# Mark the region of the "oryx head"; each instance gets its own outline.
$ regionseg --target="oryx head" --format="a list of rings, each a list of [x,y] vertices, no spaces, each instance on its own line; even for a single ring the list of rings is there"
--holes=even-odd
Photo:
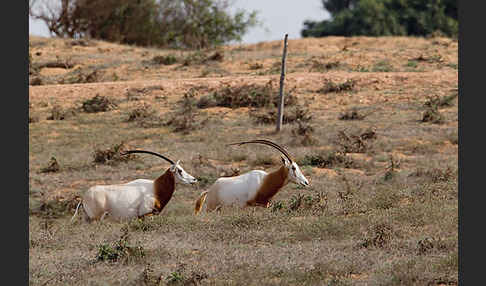
[[[170,168],[170,170],[174,175],[177,179],[179,181],[186,184],[193,184],[197,182],[197,179],[195,178],[184,170],[181,166],[180,164],[180,160],[177,160],[177,162],[173,164]]]
[[[262,140],[258,140],[246,141],[229,144],[230,145],[239,145],[251,143],[264,144],[273,147],[281,152],[285,156],[282,156],[282,161],[285,167],[287,168],[289,176],[289,180],[295,183],[299,184],[303,186],[310,186],[308,181],[303,174],[300,169],[296,162],[293,161],[287,151],[282,147],[275,143],[268,140]]]
[[[171,164],[169,171],[173,174],[177,181],[187,184],[193,184],[197,182],[197,179],[195,178],[184,170],[180,164],[180,160],[177,160],[177,162],[175,162],[168,158],[160,154],[154,152],[142,150],[130,150],[123,153],[121,155],[125,155],[133,153],[144,153],[154,155],[163,159],[167,161]]]

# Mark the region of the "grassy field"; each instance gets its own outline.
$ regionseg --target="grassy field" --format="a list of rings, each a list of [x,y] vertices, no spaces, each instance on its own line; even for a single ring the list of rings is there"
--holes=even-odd
[[[281,132],[274,133],[282,45],[280,41],[230,46],[204,51],[180,51],[119,45],[99,41],[30,37],[29,108],[29,275],[30,285],[458,285],[458,97],[457,41],[445,38],[384,37],[336,37],[289,40],[287,62],[285,123]],[[78,196],[94,184],[117,184],[140,178],[155,179],[169,167],[168,163],[153,156],[138,155],[122,161],[118,151],[129,148],[151,150],[180,161],[186,171],[200,180],[196,186],[177,185],[171,201],[159,216],[120,222],[108,221],[85,223],[80,217],[70,224]],[[277,193],[270,208],[224,208],[219,212],[193,214],[194,203],[200,193],[220,176],[229,176],[255,169],[274,170],[280,166],[280,154],[267,146],[250,145],[226,147],[228,143],[250,139],[268,139],[286,147],[312,185],[305,189],[291,183]]]

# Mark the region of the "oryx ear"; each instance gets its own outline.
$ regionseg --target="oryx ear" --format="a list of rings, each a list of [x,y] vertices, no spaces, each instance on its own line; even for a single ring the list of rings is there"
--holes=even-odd
[[[290,164],[290,163],[287,158],[286,158],[283,156],[281,156],[282,163],[286,166],[289,166]]]
[[[175,164],[173,164],[170,168],[171,171],[174,172],[176,168],[179,164],[180,160],[177,160]]]

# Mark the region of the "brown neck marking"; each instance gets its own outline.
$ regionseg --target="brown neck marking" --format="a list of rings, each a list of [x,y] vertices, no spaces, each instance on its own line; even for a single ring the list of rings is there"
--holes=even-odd
[[[255,197],[247,202],[247,205],[253,206],[257,205],[259,206],[261,205],[266,206],[271,198],[283,187],[288,183],[288,169],[284,166],[282,166],[277,170],[267,174],[264,178],[262,183],[260,187],[257,191]]]
[[[175,179],[173,174],[169,168],[159,177],[154,181],[154,194],[155,200],[154,205],[154,209],[158,212],[162,211],[162,210],[170,200],[174,192],[175,188]]]

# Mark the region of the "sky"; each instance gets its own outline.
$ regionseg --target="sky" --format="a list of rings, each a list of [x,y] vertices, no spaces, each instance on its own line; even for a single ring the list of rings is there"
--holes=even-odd
[[[282,40],[287,32],[289,39],[295,39],[300,38],[300,31],[302,30],[304,21],[309,20],[320,21],[329,18],[329,13],[323,9],[320,0],[233,0],[233,5],[232,9],[243,9],[247,11],[257,11],[259,19],[263,22],[262,25],[251,29],[243,37],[241,43],[246,44],[258,43],[263,41]],[[35,21],[29,17],[29,34],[39,36],[50,37],[49,32],[43,21]]]

